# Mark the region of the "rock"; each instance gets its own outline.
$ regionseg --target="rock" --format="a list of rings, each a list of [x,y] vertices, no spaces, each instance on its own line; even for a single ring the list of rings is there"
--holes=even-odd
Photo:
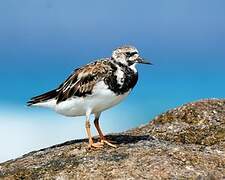
[[[209,99],[187,104],[169,111],[153,119],[149,124],[118,134],[109,135],[108,138],[118,143],[118,148],[105,147],[100,150],[89,150],[86,148],[87,144],[87,140],[76,140],[67,142],[27,154],[17,159],[0,164],[0,179],[225,179],[225,100],[213,99]]]
[[[213,145],[225,141],[225,100],[220,100],[213,99],[209,100],[205,100],[193,103],[190,103],[167,112],[157,117],[150,123],[151,125],[147,127],[147,132],[157,138],[169,141],[177,142],[181,142],[185,144],[190,144],[188,143],[203,145]]]

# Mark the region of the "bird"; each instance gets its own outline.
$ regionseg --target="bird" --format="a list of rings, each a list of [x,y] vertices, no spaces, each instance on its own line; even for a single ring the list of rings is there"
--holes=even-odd
[[[146,64],[151,65],[152,63],[147,61],[139,55],[139,53],[136,47],[129,45],[123,45],[113,50],[111,57],[98,59],[82,67],[75,69],[69,77],[55,89],[40,95],[31,98],[27,103],[28,106],[41,107],[53,109],[57,113],[62,115],[71,117],[82,116],[86,116],[85,127],[88,138],[88,147],[95,149],[102,148],[105,144],[115,148],[118,147],[105,137],[100,127],[99,120],[102,112],[118,104],[127,97],[135,86],[138,80],[138,72],[136,66],[138,64]],[[91,125],[90,121],[90,117],[93,113],[94,117],[94,124],[99,136],[100,141],[94,143],[90,129]]]

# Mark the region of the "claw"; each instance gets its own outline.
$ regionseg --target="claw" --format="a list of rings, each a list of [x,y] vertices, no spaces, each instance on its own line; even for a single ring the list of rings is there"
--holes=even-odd
[[[105,144],[106,144],[112,147],[117,148],[117,146],[108,141],[109,140],[102,139],[100,143]]]
[[[96,143],[92,143],[88,145],[89,150],[90,149],[94,149],[92,148],[96,149],[103,148],[103,143],[102,142],[98,142]]]
[[[107,141],[113,144],[117,144],[117,142],[112,140],[107,139]],[[104,140],[106,140],[105,138]]]

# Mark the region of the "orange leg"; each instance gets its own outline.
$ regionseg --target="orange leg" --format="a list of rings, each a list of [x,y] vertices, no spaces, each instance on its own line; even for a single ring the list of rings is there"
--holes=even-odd
[[[86,113],[86,120],[85,124],[87,135],[88,135],[89,143],[88,147],[91,148],[99,148],[103,147],[103,144],[99,142],[98,143],[94,143],[91,135],[90,124],[90,119],[89,121],[90,117],[90,113]]]
[[[107,140],[106,139],[103,134],[100,127],[99,122],[100,113],[96,114],[95,113],[95,118],[94,123],[100,137],[100,141],[102,144],[106,144],[112,147],[116,148],[117,146],[113,144]]]

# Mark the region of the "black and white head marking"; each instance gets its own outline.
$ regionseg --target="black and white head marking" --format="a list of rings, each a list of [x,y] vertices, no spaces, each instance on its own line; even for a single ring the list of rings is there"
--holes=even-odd
[[[141,57],[140,56],[138,51],[135,47],[131,46],[123,46],[114,50],[112,54],[112,58],[116,63],[125,65],[130,67],[134,70],[136,70],[135,68],[135,64],[139,63],[142,64],[151,64],[151,63],[146,61]]]
[[[125,65],[130,66],[136,63],[139,58],[139,53],[137,49],[135,47],[131,46],[123,46],[121,47],[120,47],[114,50],[112,54],[112,57],[116,62],[121,63]]]

